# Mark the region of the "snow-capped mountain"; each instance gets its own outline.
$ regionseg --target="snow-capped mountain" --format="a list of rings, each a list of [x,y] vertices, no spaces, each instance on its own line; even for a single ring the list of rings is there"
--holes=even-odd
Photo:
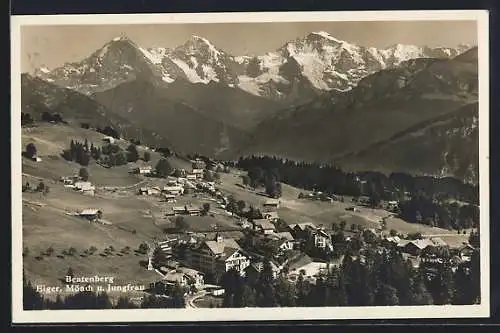
[[[88,94],[98,91],[106,90],[125,82],[129,81],[138,77],[146,77],[155,76],[159,77],[166,76],[161,66],[156,66],[147,59],[134,42],[125,37],[117,37],[112,40],[80,62],[67,63],[63,66],[50,71],[44,67],[35,72],[35,75],[60,86]]]
[[[293,85],[293,80],[299,78],[305,78],[313,88],[320,91],[339,90],[348,90],[357,84],[360,80],[368,75],[383,69],[394,67],[408,60],[416,58],[451,58],[467,50],[471,46],[461,45],[456,48],[432,48],[398,44],[385,49],[380,49],[360,46],[337,39],[325,32],[313,32],[302,38],[287,43],[275,52],[253,58],[239,58],[252,69],[245,75],[239,77],[240,83],[238,87],[252,93],[262,95],[266,85],[280,83],[286,92],[289,85]]]
[[[325,32],[313,32],[304,37],[287,43],[277,50],[263,55],[251,56],[233,56],[219,49],[203,37],[193,36],[182,45],[172,49],[162,48],[144,48],[123,37],[115,38],[81,62],[68,64],[50,71],[46,68],[40,68],[36,74],[44,79],[69,88],[84,92],[102,91],[142,75],[155,75],[168,84],[180,79],[196,84],[205,84],[215,82],[259,96],[289,102],[302,101],[322,92],[336,89],[341,91],[351,89],[364,77],[380,70],[397,66],[407,60],[417,58],[451,58],[467,50],[469,46],[461,45],[456,48],[433,48],[399,44],[383,49],[356,45],[333,37]]]

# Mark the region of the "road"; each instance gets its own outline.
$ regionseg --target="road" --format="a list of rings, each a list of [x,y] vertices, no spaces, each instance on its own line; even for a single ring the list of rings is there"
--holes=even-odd
[[[210,293],[207,291],[203,290],[191,295],[189,295],[185,297],[186,308],[197,308],[197,307],[194,303],[194,301]]]

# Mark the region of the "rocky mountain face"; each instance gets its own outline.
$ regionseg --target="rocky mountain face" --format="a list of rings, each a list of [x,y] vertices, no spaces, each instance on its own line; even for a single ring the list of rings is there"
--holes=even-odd
[[[277,50],[262,55],[250,56],[242,56],[232,55],[219,49],[203,37],[193,36],[183,44],[173,49],[159,48],[143,48],[125,37],[116,38],[79,63],[67,64],[51,71],[45,68],[38,71],[37,75],[56,84],[85,93],[102,91],[138,77],[151,76],[159,77],[167,84],[183,79],[194,84],[208,84],[213,82],[257,96],[290,104],[298,104],[313,98],[326,91],[337,90],[346,90],[355,86],[362,78],[379,70],[394,67],[409,59],[420,58],[448,58],[456,56],[466,50],[468,46],[459,46],[455,48],[432,48],[398,44],[385,49],[360,46],[337,39],[324,32],[313,32],[304,37],[287,43]]]
[[[103,91],[114,87],[122,83],[141,77],[145,78],[152,77],[163,77],[161,67],[156,66],[147,59],[136,44],[128,38],[120,37],[112,40],[80,62],[68,63],[51,71],[45,68],[41,68],[35,73],[38,77],[62,87],[74,90],[85,94],[89,94],[98,91]]]
[[[344,156],[367,149],[378,143],[387,141],[397,134],[415,126],[448,114],[452,114],[461,107],[477,101],[478,87],[477,48],[452,59],[419,59],[407,61],[395,68],[383,70],[362,79],[356,87],[343,93],[332,91],[321,96],[311,102],[278,114],[272,118],[262,122],[244,147],[233,155],[276,155],[293,159],[342,164]],[[355,165],[360,168],[367,170],[377,169],[381,161],[365,159]],[[440,154],[447,154],[444,149]]]

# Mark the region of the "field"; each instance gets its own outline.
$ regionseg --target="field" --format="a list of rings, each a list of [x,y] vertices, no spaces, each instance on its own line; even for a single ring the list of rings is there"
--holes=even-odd
[[[235,219],[227,214],[214,199],[205,194],[193,193],[179,197],[176,203],[166,203],[158,197],[138,195],[137,190],[140,186],[164,186],[167,180],[131,175],[129,171],[135,164],[107,169],[92,162],[88,168],[91,181],[97,186],[95,196],[86,196],[63,186],[57,179],[77,173],[80,166],[62,159],[59,155],[72,138],[82,141],[86,138],[91,142],[102,142],[103,135],[89,130],[48,124],[28,130],[23,129],[23,145],[34,141],[42,161],[36,162],[23,159],[23,183],[29,182],[34,187],[41,179],[51,188],[47,194],[24,192],[23,197],[22,228],[23,234],[23,248],[29,249],[24,261],[24,271],[33,284],[58,285],[70,266],[76,275],[91,276],[97,274],[101,276],[114,276],[117,283],[147,284],[161,277],[157,273],[145,270],[144,263],[147,258],[134,252],[142,242],[150,242],[163,236],[166,229],[174,227],[173,218],[164,214],[175,206],[190,204],[200,206],[204,203],[210,203],[210,216],[198,217],[184,217],[189,231],[203,233],[212,238],[216,229],[238,238],[241,233]],[[345,210],[351,205],[349,198],[344,202],[324,202],[298,199],[300,189],[283,184],[281,202],[278,214],[289,224],[310,222],[330,228],[331,224],[346,220],[348,230],[352,224],[372,228],[379,228],[383,219],[387,222],[386,230],[394,229],[401,233],[420,232],[425,235],[439,236],[451,245],[457,246],[467,239],[468,235],[459,235],[447,230],[409,223],[389,216],[389,212],[361,207],[355,212]],[[238,200],[244,200],[248,206],[260,207],[268,198],[259,192],[241,185],[241,171],[231,169],[231,173],[221,173],[220,191],[226,195],[232,195]],[[103,219],[110,224],[93,223],[68,214],[86,208],[95,208],[103,211]],[[190,169],[189,162],[176,158],[169,158],[173,167]],[[109,245],[116,249],[116,254],[100,256]],[[154,165],[162,156],[152,151],[150,165]],[[92,246],[97,248],[96,253],[90,256],[81,255]],[[54,250],[53,255],[38,257],[50,247]],[[75,255],[63,255],[71,246],[77,251]],[[118,254],[125,246],[133,249],[127,254]],[[120,142],[126,148],[128,142]],[[144,148],[138,148],[142,155]]]

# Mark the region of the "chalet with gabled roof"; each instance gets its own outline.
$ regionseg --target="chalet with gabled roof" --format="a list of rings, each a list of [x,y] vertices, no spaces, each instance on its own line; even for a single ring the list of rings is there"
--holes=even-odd
[[[231,269],[235,269],[237,271],[243,276],[245,275],[245,270],[250,263],[249,258],[243,251],[239,245],[234,239],[226,238],[217,233],[215,239],[202,242],[199,246],[188,249],[186,257],[186,260],[189,266],[208,274],[212,274],[215,279],[219,280],[223,274]]]

